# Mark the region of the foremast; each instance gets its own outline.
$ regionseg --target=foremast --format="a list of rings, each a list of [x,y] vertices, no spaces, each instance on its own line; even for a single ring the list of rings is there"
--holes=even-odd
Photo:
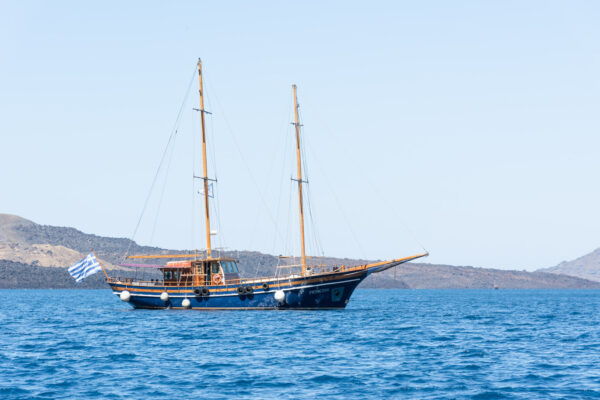
[[[304,276],[306,272],[306,259],[305,244],[304,221],[303,207],[302,172],[301,150],[300,143],[300,127],[298,109],[299,109],[299,105],[297,101],[297,86],[292,84],[293,92],[293,98],[295,122],[292,124],[295,126],[296,142],[297,164],[297,177],[299,201],[299,219],[300,225],[301,247],[301,272]]]
[[[203,176],[200,178],[203,179],[206,227],[206,252],[207,258],[211,258],[211,235],[210,224],[209,201],[209,190],[207,166],[206,134],[205,129],[205,113],[204,104],[203,87],[202,64],[201,59],[198,59],[199,88],[200,104],[200,110],[199,108],[201,122],[202,144],[203,166]]]

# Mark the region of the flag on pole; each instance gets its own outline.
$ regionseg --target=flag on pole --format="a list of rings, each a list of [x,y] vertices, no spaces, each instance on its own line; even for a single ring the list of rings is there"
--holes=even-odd
[[[213,183],[209,183],[208,186],[208,197],[213,198],[214,198],[214,192]],[[202,188],[201,190],[197,192],[201,195],[204,195],[204,191]]]
[[[76,282],[80,282],[87,277],[101,271],[101,267],[98,260],[96,258],[93,253],[89,253],[86,257],[75,264],[68,269],[68,271],[72,276]]]

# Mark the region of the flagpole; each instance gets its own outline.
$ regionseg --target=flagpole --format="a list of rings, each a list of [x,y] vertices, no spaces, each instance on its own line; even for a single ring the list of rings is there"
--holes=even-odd
[[[97,259],[100,266],[102,270],[106,277],[107,281],[109,280],[109,277],[107,273],[102,264],[98,258],[95,254],[93,250],[91,251],[95,258]]]

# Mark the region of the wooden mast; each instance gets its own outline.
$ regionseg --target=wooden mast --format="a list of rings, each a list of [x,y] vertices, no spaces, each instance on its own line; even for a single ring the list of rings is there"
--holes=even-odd
[[[205,124],[205,114],[203,92],[202,64],[200,58],[198,61],[199,84],[200,106],[201,125],[202,139],[203,167],[203,174],[202,178],[204,182],[205,217],[206,221],[206,243],[207,258],[211,258],[211,233],[210,228],[209,205],[209,200],[207,166],[206,141]]]
[[[306,272],[306,262],[305,245],[304,222],[303,207],[302,176],[301,161],[300,138],[300,127],[298,111],[299,106],[297,102],[297,93],[296,95],[297,88],[295,84],[292,86],[293,90],[293,96],[294,108],[295,122],[294,122],[296,137],[297,169],[297,176],[299,200],[299,215],[301,239],[301,271],[303,276]]]

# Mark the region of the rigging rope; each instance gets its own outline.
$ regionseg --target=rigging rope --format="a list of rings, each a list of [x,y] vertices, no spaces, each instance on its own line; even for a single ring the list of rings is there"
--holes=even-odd
[[[283,154],[284,159],[287,155],[287,152],[278,152],[279,144],[280,142],[276,140],[271,140],[273,148],[265,153],[272,154],[271,161],[267,170],[267,174],[264,180],[265,184],[262,193],[268,193],[272,180],[275,169],[275,164],[277,160],[276,154]],[[254,238],[258,235],[255,235],[259,221],[262,216],[262,209],[259,208],[251,231],[249,248],[252,248]],[[286,111],[283,115],[283,117],[276,130],[278,133],[285,130],[283,127],[287,126],[287,120],[289,116]],[[278,135],[277,137],[280,141],[283,140],[285,144],[288,139],[288,135]],[[275,222],[279,221],[278,217],[278,213],[276,210],[275,217]],[[274,235],[273,237],[275,242],[278,236]],[[280,190],[281,192],[281,185]]]
[[[358,169],[357,173],[361,175],[361,180],[367,183],[376,194],[378,198],[382,199],[385,203],[386,209],[390,210],[399,222],[399,224],[422,249],[426,252],[429,252],[425,247],[417,238],[413,231],[407,225],[393,206],[388,200],[388,196],[383,195],[368,177],[364,173],[364,169]],[[351,154],[349,150],[346,146],[346,142],[340,139],[327,124],[315,108],[311,108],[314,115],[318,118],[325,128],[325,132],[329,133],[333,138],[336,143],[341,144],[344,148],[343,150],[345,154]],[[332,194],[336,195],[332,190]],[[354,232],[351,233],[354,237]],[[338,202],[337,197],[336,198],[336,202]],[[341,209],[341,210],[343,214],[343,209]]]
[[[313,217],[310,184],[310,172],[308,166],[308,160],[306,155],[305,144],[309,142],[302,126],[300,128],[302,133],[300,142],[300,146],[302,157],[302,161],[305,179],[306,181],[306,195],[309,217],[311,224],[312,235],[310,235],[309,240],[312,240],[311,246],[314,245],[314,253],[324,255],[322,244],[315,220]],[[299,118],[301,118],[300,111],[299,109]]]
[[[287,151],[288,149],[289,143],[292,138],[291,131],[291,125],[286,122],[287,129],[281,129],[285,131],[285,138],[283,150],[281,153],[283,154],[283,166],[281,169],[281,175],[279,181],[279,188],[276,211],[276,220],[279,221],[281,207],[281,201],[284,185],[285,173],[288,166],[286,165],[288,156],[288,152],[290,154],[292,153]],[[291,104],[288,109],[288,114],[286,117],[286,121],[290,121],[292,113],[292,108]],[[275,252],[276,246],[276,241],[277,237],[275,235],[273,238],[273,252]],[[282,248],[286,244],[282,243]]]
[[[173,157],[175,147],[175,143],[177,135],[177,131],[176,131],[168,158],[167,166],[165,173],[165,177],[161,191],[153,225],[150,238],[150,244],[154,243],[153,242],[154,236],[160,212],[160,208],[161,208],[164,195],[168,180],[168,176]]]
[[[177,133],[178,128],[183,110],[188,100],[190,91],[196,74],[196,67],[194,67],[194,71],[191,78],[182,103],[180,107],[171,133],[167,142],[153,180],[143,206],[142,211],[139,217],[128,246],[123,258],[125,260],[130,250],[144,215],[150,199],[159,174],[163,165],[167,152]],[[137,268],[136,273],[137,275]]]
[[[311,153],[315,159],[323,177],[324,177],[326,185],[333,197],[351,234],[352,238],[363,256],[363,259],[367,259],[364,257],[365,253],[364,250],[357,237],[352,227],[339,199],[334,191],[332,186],[320,162],[318,157],[315,153],[310,146],[310,143],[308,143],[309,148],[311,149]]]
[[[281,235],[277,227],[276,221],[274,220],[273,216],[270,212],[264,197],[260,190],[258,189],[258,185],[256,180],[244,156],[238,143],[237,139],[225,114],[217,95],[213,94],[215,99],[227,128],[226,131],[231,135],[236,149],[244,165],[246,170],[250,176],[252,182],[254,187],[255,187],[261,201],[266,210],[269,217],[275,228],[276,233],[281,237]]]
[[[196,231],[194,227],[193,221],[196,221],[196,189],[195,180],[194,176],[196,175],[195,169],[196,165],[196,119],[195,117],[190,118],[191,124],[192,150],[192,182],[191,187],[192,191],[191,202],[191,218],[192,222],[190,225],[191,230],[190,241],[190,249],[196,249],[195,235]],[[197,254],[197,251],[194,251],[194,254]]]

